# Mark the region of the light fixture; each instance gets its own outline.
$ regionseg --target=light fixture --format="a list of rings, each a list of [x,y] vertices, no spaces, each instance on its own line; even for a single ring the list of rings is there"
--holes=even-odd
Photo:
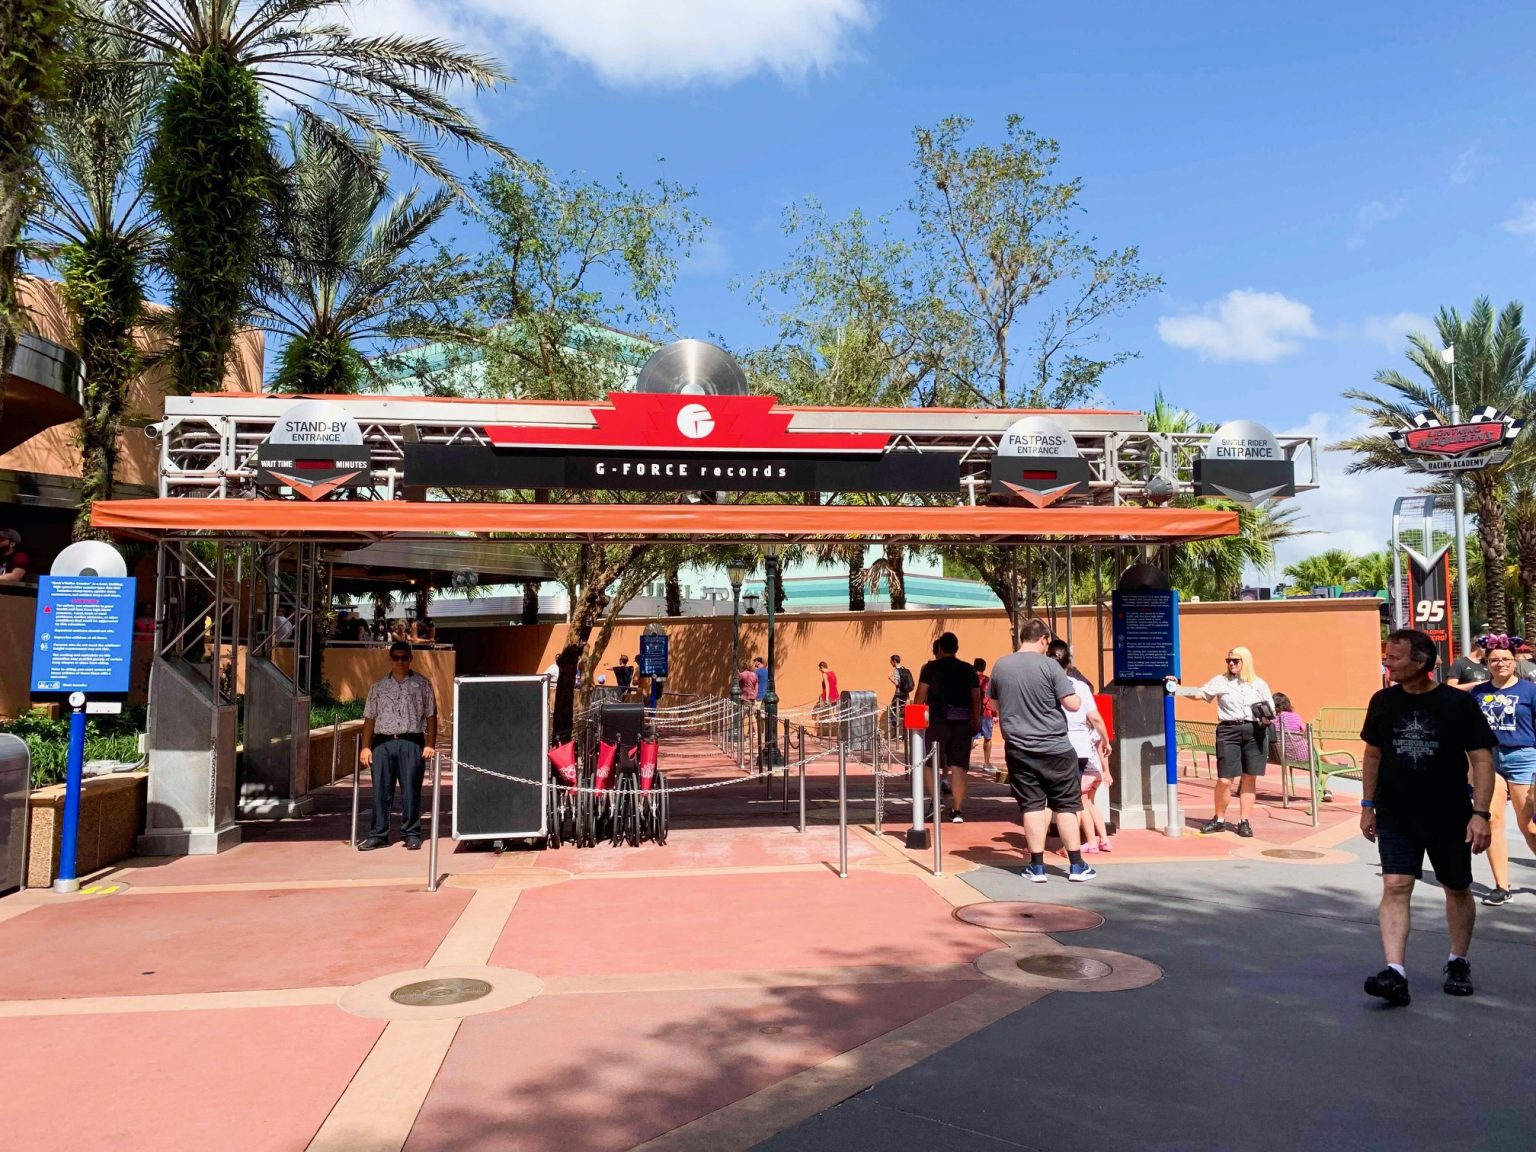
[[[726,569],[732,589],[739,590],[748,571],[748,564],[739,557],[727,562]]]

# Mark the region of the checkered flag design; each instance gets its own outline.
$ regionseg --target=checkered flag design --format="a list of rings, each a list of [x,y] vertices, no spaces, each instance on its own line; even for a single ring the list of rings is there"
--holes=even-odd
[[[1420,429],[1430,427],[1439,427],[1443,424],[1434,414],[1427,412],[1420,412],[1414,416],[1414,429]],[[1407,429],[1389,431],[1390,438],[1400,447],[1404,446]]]
[[[1472,415],[1471,419],[1472,423],[1493,422],[1500,422],[1505,425],[1504,444],[1511,444],[1523,429],[1523,422],[1503,413],[1491,406],[1485,406]]]

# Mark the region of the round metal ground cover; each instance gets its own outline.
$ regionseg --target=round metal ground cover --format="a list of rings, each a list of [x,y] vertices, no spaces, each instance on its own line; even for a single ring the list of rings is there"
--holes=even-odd
[[[1311,850],[1282,848],[1265,849],[1262,854],[1266,857],[1287,860],[1313,860],[1322,858],[1326,853]]]
[[[1051,933],[1079,931],[1098,927],[1104,923],[1103,917],[1094,912],[1070,906],[1024,901],[977,903],[957,909],[953,915],[961,921],[991,930],[1036,933]]]
[[[1060,980],[1086,981],[1101,979],[1111,974],[1114,970],[1110,965],[1099,960],[1084,956],[1059,953],[1046,953],[1022,957],[1015,964],[1020,970],[1031,975]]]
[[[492,991],[492,985],[484,980],[461,978],[447,978],[419,981],[401,986],[390,993],[390,999],[396,1003],[412,1007],[434,1007],[462,1004],[483,998]]]

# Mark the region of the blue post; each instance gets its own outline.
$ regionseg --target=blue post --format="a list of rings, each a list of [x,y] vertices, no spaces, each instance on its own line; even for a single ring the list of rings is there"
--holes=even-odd
[[[1181,820],[1178,801],[1178,754],[1175,711],[1175,695],[1171,692],[1164,692],[1164,717],[1167,801],[1166,805],[1165,836],[1178,837],[1181,833]],[[1172,648],[1171,652],[1172,674],[1176,677],[1181,675],[1179,615],[1179,593],[1175,590],[1170,593],[1172,620]]]
[[[77,842],[86,730],[85,704],[82,697],[79,704],[73,706],[71,713],[67,765],[65,802],[58,873],[53,885],[54,892],[70,893],[79,891],[80,885],[76,875]]]

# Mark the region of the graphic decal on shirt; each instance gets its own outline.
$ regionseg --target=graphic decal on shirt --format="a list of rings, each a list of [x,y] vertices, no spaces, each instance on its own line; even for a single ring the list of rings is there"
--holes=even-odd
[[[1518,731],[1517,710],[1521,698],[1517,693],[1506,694],[1496,691],[1489,691],[1480,694],[1479,703],[1486,719],[1496,734],[1513,734]]]
[[[1438,753],[1439,743],[1434,725],[1416,711],[1403,719],[1395,727],[1392,736],[1392,746],[1395,758],[1402,762],[1410,764],[1416,770],[1421,767],[1421,761],[1434,759]]]

